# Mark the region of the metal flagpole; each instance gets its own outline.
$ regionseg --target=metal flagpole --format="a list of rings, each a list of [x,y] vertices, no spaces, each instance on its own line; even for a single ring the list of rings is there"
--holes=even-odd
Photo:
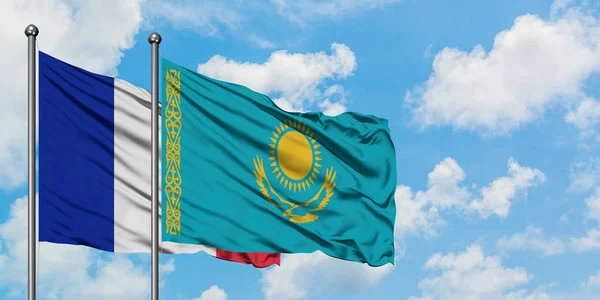
[[[37,227],[36,204],[36,130],[37,126],[36,117],[36,60],[37,56],[36,47],[36,38],[39,32],[38,28],[32,24],[25,28],[25,34],[28,39],[28,300],[36,300],[36,246],[37,238],[36,231]]]
[[[151,264],[152,276],[151,299],[158,300],[159,284],[159,213],[158,215],[159,204],[158,200],[159,196],[159,146],[159,128],[158,119],[159,115],[158,104],[158,57],[159,45],[162,39],[158,33],[153,33],[149,36],[148,40],[151,45],[151,97],[152,101],[151,106],[151,150],[152,155],[151,172],[152,187],[151,196],[152,206],[151,213],[152,217],[151,226]]]

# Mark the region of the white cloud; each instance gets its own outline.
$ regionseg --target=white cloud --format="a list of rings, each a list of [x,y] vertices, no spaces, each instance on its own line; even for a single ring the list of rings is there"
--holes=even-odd
[[[327,99],[320,103],[319,106],[320,107],[324,114],[330,116],[334,116],[338,115],[347,111],[346,107],[342,104],[338,103],[332,103]]]
[[[515,21],[512,27],[497,34],[494,40],[493,48],[487,53],[481,45],[476,45],[470,53],[453,48],[445,48],[437,54],[433,63],[433,71],[428,80],[407,94],[405,100],[412,106],[413,120],[423,128],[435,125],[451,125],[456,129],[480,131],[485,135],[494,135],[505,134],[543,116],[545,112],[554,104],[564,104],[575,103],[586,98],[582,86],[591,74],[600,70],[600,21],[594,17],[574,8],[565,8],[563,0],[555,5],[553,16],[548,21],[530,14],[519,16]],[[578,120],[576,124],[585,125]]]
[[[503,217],[507,216],[509,212],[511,204],[511,200],[515,198],[516,194],[520,192],[526,194],[527,189],[539,183],[544,183],[546,179],[543,173],[539,170],[520,166],[513,158],[509,158],[508,169],[509,176],[502,177],[495,180],[488,186],[482,189],[481,192],[483,197],[470,203],[470,209],[478,212],[482,218],[486,218],[493,214]]]
[[[538,252],[545,256],[550,256],[562,254],[565,252],[565,246],[561,240],[555,237],[544,237],[542,230],[540,228],[533,226],[528,226],[526,232],[515,234],[509,237],[504,236],[497,241],[497,247],[503,252],[514,250],[528,250]]]
[[[555,16],[560,13],[566,11],[564,10],[568,9],[573,0],[555,0],[551,6],[550,12],[551,16]]]
[[[577,253],[587,252],[590,251],[600,249],[600,229],[595,228],[588,231],[585,236],[577,238],[571,238],[571,242],[573,250]]]
[[[296,107],[292,102],[285,98],[276,98],[278,99],[273,99],[273,102],[280,108],[288,112],[307,112],[304,108],[300,107]]]
[[[261,18],[268,18],[279,15],[285,17],[288,21],[304,27],[310,21],[357,13],[361,11],[380,7],[402,1],[398,0],[320,0],[297,1],[283,0],[259,1],[235,0],[221,1],[217,0],[147,0],[143,10],[148,18],[144,24],[147,27],[154,27],[157,21],[166,21],[174,27],[194,31],[203,35],[222,38],[226,31],[247,41],[251,44],[264,49],[271,49],[276,47],[275,43],[251,32],[253,19],[257,16]]]
[[[424,52],[423,56],[426,58],[427,58],[431,57],[433,53],[432,52],[433,44],[429,44],[431,45],[428,45]]]
[[[549,300],[553,299],[558,300],[555,296],[547,293],[546,294],[545,287],[543,287],[535,290],[531,293],[529,293],[525,290],[521,290],[514,292],[508,293],[504,298],[503,296],[503,300]],[[582,299],[577,299],[580,300],[584,300]]]
[[[518,193],[526,194],[527,189],[545,180],[543,173],[539,170],[521,166],[511,157],[508,161],[508,176],[498,178],[479,190],[480,196],[466,186],[463,182],[466,176],[464,171],[453,158],[447,158],[441,161],[428,176],[427,190],[413,193],[408,186],[399,186],[396,191],[397,214],[396,219],[396,234],[400,236],[410,233],[423,233],[430,236],[436,236],[438,228],[445,225],[445,221],[439,216],[440,212],[446,210],[455,210],[466,214],[473,213],[478,213],[481,218],[486,218],[493,214],[504,218],[509,214],[511,205]]]
[[[138,266],[125,255],[113,255],[108,258],[101,257],[100,252],[87,247],[58,244],[40,243],[39,250],[38,289],[41,298],[76,299],[145,299],[149,298],[150,282],[150,266]],[[27,277],[27,197],[15,200],[11,207],[9,219],[0,226],[0,285],[9,288],[12,294],[22,296],[26,293]]]
[[[596,221],[600,224],[600,187],[597,187],[594,193],[588,197],[585,201],[586,205],[588,211],[587,212],[588,217]]]
[[[582,283],[582,286],[589,288],[598,289],[600,289],[600,271],[594,275],[590,275],[586,281]]]
[[[29,1],[5,0],[0,2],[0,39],[6,47],[0,48],[0,57],[2,57],[2,70],[11,70],[0,74],[0,89],[4,94],[0,99],[0,128],[4,128],[0,139],[0,188],[13,188],[23,183],[26,178],[27,120],[27,40],[24,34],[25,27],[31,23],[37,25],[40,30],[38,41],[40,50],[66,61],[92,71],[112,75],[116,75],[116,67],[123,55],[123,51],[132,47],[142,19],[141,10],[142,0],[76,1],[60,0],[35,0]],[[109,21],[105,16],[111,16]]]
[[[227,300],[228,297],[225,291],[217,286],[211,286],[208,290],[204,291],[199,298],[195,298],[194,300]]]
[[[503,299],[551,299],[545,293],[538,291],[528,295],[524,290],[516,291],[512,290],[529,282],[533,277],[526,270],[520,267],[509,268],[502,265],[502,259],[498,256],[485,256],[481,246],[474,243],[463,252],[457,254],[451,253],[444,255],[437,253],[431,256],[425,264],[424,269],[441,272],[435,277],[425,278],[419,282],[419,287],[422,291],[421,297],[408,298],[414,300],[423,299],[445,299],[449,300],[458,299],[484,299],[488,300]]]
[[[428,175],[427,190],[423,191],[412,192],[410,187],[401,185],[397,187],[395,196],[397,211],[395,225],[395,234],[402,237],[409,233],[415,233],[422,232],[429,236],[433,236],[437,235],[437,228],[446,224],[439,216],[439,211],[456,207],[464,207],[471,196],[467,188],[461,184],[465,177],[465,172],[453,158],[444,158]]]
[[[445,158],[443,161],[436,165],[433,171],[428,174],[428,190],[422,194],[417,193],[417,197],[422,195],[427,197],[432,206],[443,209],[463,205],[468,199],[470,195],[467,189],[459,184],[464,180],[466,175],[464,171],[453,158]]]
[[[192,1],[188,0],[180,1],[149,0],[144,6],[145,15],[149,18],[149,21],[163,20],[167,21],[176,28],[180,28],[192,30],[204,35],[213,36],[219,35],[221,25],[233,31],[239,28],[243,19],[241,12],[238,8],[239,2],[230,0],[227,4],[223,2],[211,0],[198,0]],[[151,26],[151,24],[146,25]]]
[[[345,105],[347,101],[345,92],[343,86],[339,85],[333,85],[326,90],[324,94],[325,99],[320,103],[319,102],[318,106],[325,115],[332,116],[338,115],[347,111]]]
[[[61,299],[130,299],[147,298],[150,286],[147,271],[143,270],[139,267],[134,265],[132,261],[126,258],[118,256],[106,262],[100,261],[96,266],[98,270],[94,276],[86,276],[81,280],[68,282],[63,288]],[[53,276],[58,276],[66,271],[64,268],[59,274]],[[88,264],[84,264],[83,267],[91,266],[88,261]],[[79,284],[73,288],[74,282]],[[76,267],[83,270],[81,265]],[[53,285],[53,289],[56,289],[57,285]],[[59,290],[57,294],[61,295]],[[67,271],[72,273],[72,270]]]
[[[585,192],[590,190],[600,185],[600,157],[591,157],[586,161],[578,161],[573,164],[570,171],[570,177],[571,183],[568,189],[570,191],[574,191]]]
[[[591,136],[596,133],[596,129],[600,122],[600,102],[594,99],[588,98],[578,104],[577,108],[573,110],[566,114],[565,118],[566,122],[570,123],[576,126],[581,131],[582,135],[587,136]]]
[[[375,286],[394,270],[394,265],[389,264],[379,267],[371,267],[366,264],[345,261],[329,257],[319,251],[309,254],[282,255],[281,266],[277,266],[264,271],[261,281],[264,296],[268,300],[284,300],[301,299],[316,293],[332,293],[338,295],[344,295]]]
[[[600,271],[595,274],[591,275],[584,281],[580,282],[580,288],[575,290],[570,293],[553,293],[550,295],[552,300],[595,300],[600,298]]]
[[[171,257],[170,259],[165,262],[160,264],[159,267],[159,274],[170,273],[174,272],[175,270],[175,259]]]
[[[276,46],[273,42],[260,37],[256,35],[250,35],[248,38],[249,41],[255,45],[261,48],[265,49],[269,49],[276,48]]]
[[[165,262],[159,263],[159,277],[161,277],[159,283],[159,288],[163,288],[164,287],[166,282],[165,283],[164,277],[169,274],[174,272],[175,270],[175,258],[171,257]]]
[[[575,237],[571,238],[571,245],[574,251],[578,253],[586,252],[600,249],[600,226],[588,230],[585,236],[579,237]],[[586,215],[588,218],[597,222],[597,225],[600,225],[600,187],[596,187],[595,191],[590,196],[585,199],[586,209]]]
[[[305,25],[306,21],[314,20],[320,18],[324,18],[339,17],[346,14],[352,14],[364,10],[372,9],[399,2],[402,0],[324,0],[307,0],[303,1],[287,0],[272,0],[281,15],[287,17],[290,21],[301,25]]]
[[[594,275],[590,275],[588,278],[582,285],[589,287],[598,288],[600,288],[600,271]]]
[[[415,197],[411,191],[410,187],[401,185],[397,187],[395,196],[397,211],[395,225],[395,234],[402,237],[410,233],[417,233],[422,232],[428,236],[438,236],[437,229],[447,224],[441,217],[440,219],[438,209],[430,204],[427,197]],[[426,192],[417,192],[420,193],[426,194]]]
[[[350,48],[343,44],[333,43],[331,47],[331,55],[323,52],[311,53],[292,53],[282,50],[273,52],[265,63],[260,64],[256,63],[242,63],[227,59],[219,55],[214,56],[206,62],[198,66],[198,72],[214,78],[244,85],[258,92],[270,95],[274,99],[280,98],[285,100],[276,101],[277,104],[284,103],[283,107],[301,111],[318,101],[327,99],[331,94],[321,90],[326,79],[343,79],[351,75],[357,67],[355,55]]]

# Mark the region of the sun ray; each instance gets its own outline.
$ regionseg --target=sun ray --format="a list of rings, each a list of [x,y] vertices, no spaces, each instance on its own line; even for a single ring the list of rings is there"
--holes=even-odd
[[[275,160],[275,156],[271,156],[270,158],[269,156],[269,160],[275,161],[273,160]]]
[[[270,138],[273,143],[276,144],[277,142],[278,141],[274,138]]]
[[[273,155],[275,155],[275,151],[273,150],[269,150],[268,152]]]
[[[274,162],[269,165],[272,167],[273,167],[277,165],[277,162]]]
[[[318,168],[315,167],[313,171],[314,171],[314,173],[320,174],[320,170],[319,172]]]
[[[315,167],[321,167],[321,165],[320,164],[315,162]]]
[[[276,148],[275,144],[269,144],[270,147],[274,149]]]
[[[281,176],[281,172],[278,172],[276,176],[276,179],[279,179]]]
[[[313,177],[309,177],[309,181],[314,185]]]
[[[313,138],[314,132],[311,132],[309,135],[310,138]]]
[[[315,155],[318,155],[322,153],[319,151],[315,151]]]
[[[315,158],[316,161],[320,161],[323,159],[317,156]]]
[[[321,145],[317,144],[312,147],[315,149],[319,148],[319,146]]]
[[[279,170],[276,166],[272,172],[273,173],[275,173],[279,171]]]
[[[302,188],[305,192],[306,188],[305,182],[302,182]]]

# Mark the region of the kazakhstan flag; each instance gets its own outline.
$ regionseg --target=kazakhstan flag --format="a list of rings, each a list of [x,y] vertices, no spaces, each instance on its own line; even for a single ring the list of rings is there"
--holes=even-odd
[[[333,117],[317,113],[289,113],[278,108],[268,97],[242,86],[206,77],[163,59],[162,64],[162,146],[163,226],[163,241],[207,245],[231,251],[247,252],[309,253],[319,250],[332,257],[379,266],[393,262],[394,254],[395,189],[396,179],[395,151],[385,119],[354,113],[346,113]]]

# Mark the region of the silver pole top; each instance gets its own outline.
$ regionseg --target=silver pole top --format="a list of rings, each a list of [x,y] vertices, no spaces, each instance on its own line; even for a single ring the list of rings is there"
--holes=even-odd
[[[162,39],[159,33],[154,32],[152,33],[151,33],[148,39],[148,42],[151,44],[160,44],[162,40]]]
[[[39,32],[38,28],[35,25],[31,24],[27,26],[24,32],[27,37],[32,36],[37,37],[37,36]]]

